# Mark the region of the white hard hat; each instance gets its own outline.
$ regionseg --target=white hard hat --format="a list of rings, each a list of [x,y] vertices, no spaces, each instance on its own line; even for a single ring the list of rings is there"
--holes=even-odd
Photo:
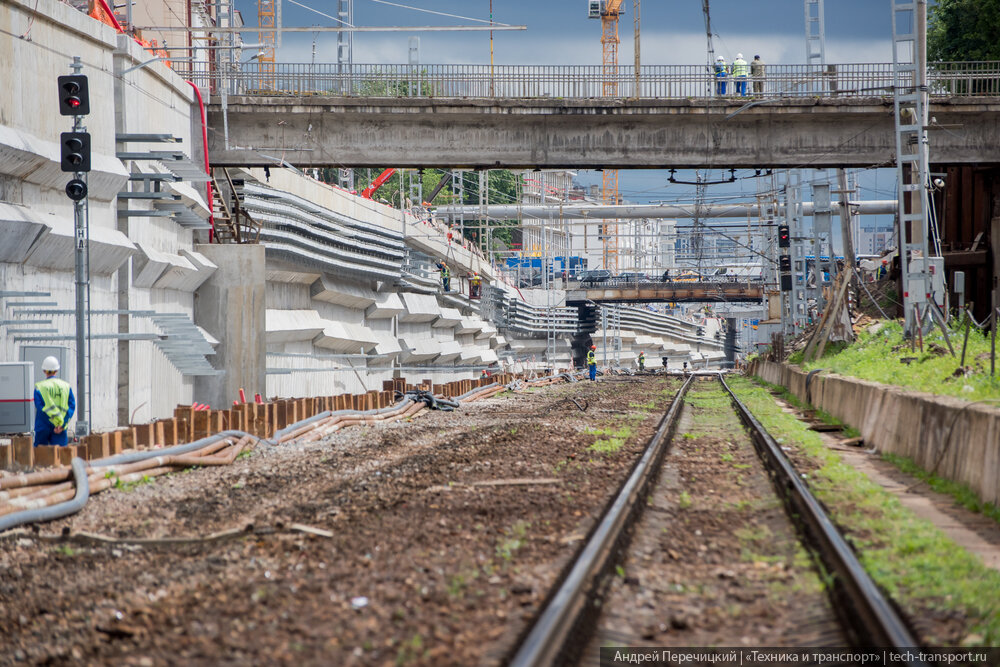
[[[741,59],[743,58],[743,54],[742,53],[738,53],[736,57],[738,58],[736,59]]]
[[[43,371],[58,371],[60,367],[59,363],[56,357],[52,356],[47,356],[43,361],[41,366]]]
[[[717,61],[724,61],[723,55],[722,57],[721,55],[716,58]]]

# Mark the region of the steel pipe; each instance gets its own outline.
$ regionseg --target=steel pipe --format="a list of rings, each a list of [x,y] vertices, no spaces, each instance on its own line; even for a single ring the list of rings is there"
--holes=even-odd
[[[657,204],[637,205],[608,205],[604,206],[582,205],[534,205],[524,206],[495,204],[482,206],[442,206],[433,210],[434,217],[477,219],[485,217],[496,219],[513,219],[518,218],[563,220],[568,219],[592,220],[649,218],[658,219],[685,219],[698,217],[702,219],[725,218],[760,218],[760,207],[756,204],[708,204],[699,206],[694,204],[662,205]],[[897,200],[848,201],[853,213],[863,215],[895,214],[898,207]],[[810,216],[814,215],[815,206],[813,202],[803,202],[803,215]],[[784,216],[784,205],[779,205],[775,213],[776,219]]]

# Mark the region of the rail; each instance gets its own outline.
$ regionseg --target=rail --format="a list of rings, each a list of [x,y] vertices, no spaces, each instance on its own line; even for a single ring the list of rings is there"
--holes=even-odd
[[[632,473],[604,513],[554,591],[550,594],[542,611],[514,651],[509,664],[519,667],[531,667],[564,663],[576,656],[585,644],[583,640],[600,611],[600,598],[606,576],[614,565],[619,552],[627,547],[628,528],[639,516],[648,485],[654,480],[674,433],[681,406],[693,378],[689,375]],[[895,610],[873,582],[822,507],[799,477],[777,443],[728,387],[720,374],[715,374],[728,393],[733,405],[770,473],[775,489],[785,502],[789,517],[803,532],[826,570],[834,576],[830,593],[841,620],[857,646],[882,647],[895,654],[900,665],[923,667],[924,663],[905,650],[920,646]]]
[[[597,608],[592,599],[600,586],[599,581],[613,566],[619,550],[624,547],[627,529],[638,516],[643,503],[639,502],[654,479],[676,429],[682,403],[694,377],[689,376],[678,391],[642,457],[591,533],[578,556],[509,662],[512,667],[529,667],[558,664],[571,640],[582,634]]]
[[[480,65],[446,64],[411,65],[275,63],[242,62],[237,70],[188,71],[183,63],[175,63],[175,71],[215,94],[250,96],[320,96],[378,98],[591,99],[608,97],[612,98],[669,99],[702,98],[775,99],[801,97],[853,97],[892,96],[894,86],[892,63],[858,63],[819,65],[789,64],[766,65],[764,75],[746,77],[746,97],[737,97],[736,78],[730,75],[720,78],[704,65],[642,65],[637,90],[633,66],[605,67],[601,65]],[[1000,96],[1000,62],[994,61],[931,63],[928,74],[931,96]],[[727,83],[725,94],[720,94],[720,82]],[[900,83],[912,89],[912,78]]]
[[[835,608],[859,645],[897,649],[900,663],[914,667],[922,667],[925,663],[914,658],[904,660],[905,650],[920,646],[908,627],[865,570],[846,541],[819,502],[813,495],[782,451],[781,447],[732,391],[720,374],[719,380],[729,395],[736,411],[750,435],[754,445],[768,470],[790,517],[803,532],[832,578],[831,594],[836,600]]]

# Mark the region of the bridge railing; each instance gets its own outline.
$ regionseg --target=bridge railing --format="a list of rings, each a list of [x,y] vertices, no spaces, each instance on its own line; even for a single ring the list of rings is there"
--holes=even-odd
[[[239,72],[181,72],[195,83],[217,94],[224,90],[230,95],[271,96],[301,95],[398,98],[563,98],[582,99],[607,97],[620,98],[671,99],[744,96],[764,99],[808,96],[861,97],[892,95],[894,82],[891,63],[860,63],[821,65],[766,65],[764,75],[736,78],[730,75],[718,77],[704,65],[651,65],[641,66],[637,92],[633,66],[605,67],[601,65],[412,65],[256,63],[243,63]],[[932,95],[987,96],[1000,94],[1000,62],[942,62],[929,65],[929,84]],[[912,80],[901,83],[912,88]]]

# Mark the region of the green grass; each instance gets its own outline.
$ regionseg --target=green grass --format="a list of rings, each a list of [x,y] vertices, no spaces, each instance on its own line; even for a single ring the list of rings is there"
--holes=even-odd
[[[953,374],[959,367],[964,330],[957,320],[953,320],[949,335],[957,357],[951,356],[940,330],[936,328],[924,337],[924,352],[910,350],[910,345],[903,339],[901,323],[894,321],[883,322],[882,328],[874,333],[862,332],[855,343],[849,346],[841,344],[828,346],[822,359],[800,365],[805,370],[821,368],[841,374],[926,392],[956,396],[973,401],[1000,397],[1000,376],[992,379],[989,374],[990,339],[987,331],[985,335],[973,328],[970,332],[966,355],[966,366],[973,369],[968,377],[957,377]],[[791,363],[800,363],[802,355],[800,351],[788,357]],[[914,357],[909,363],[901,363],[900,358]],[[931,351],[933,345],[937,353]]]
[[[783,386],[772,384],[759,378],[753,378],[753,382],[757,384],[765,387],[770,391],[777,394],[786,402],[803,411],[809,410],[813,412],[817,418],[827,424],[837,425],[843,427],[843,435],[847,438],[860,437],[861,433],[858,429],[848,426],[838,419],[823,410],[811,405],[800,399],[787,388]]]
[[[593,444],[588,447],[589,450],[601,453],[617,453],[625,443],[633,434],[633,429],[629,426],[623,426],[617,429],[608,428],[598,429],[587,429],[584,433],[607,436],[604,438],[598,438]]]
[[[744,378],[726,380],[740,398],[778,441],[787,446],[797,446],[820,467],[809,475],[810,488],[845,532],[859,559],[878,585],[913,615],[920,615],[920,610],[955,610],[966,617],[969,644],[994,646],[1000,643],[1000,572],[985,567],[979,559],[958,546],[928,521],[918,518],[892,495],[840,459],[839,455],[825,446],[819,435],[793,416],[782,411],[765,389]],[[943,642],[946,638],[927,637],[931,644]]]
[[[906,457],[885,453],[882,458],[895,465],[904,472],[927,483],[930,488],[939,493],[950,495],[961,505],[971,511],[982,514],[1000,523],[1000,507],[992,503],[982,501],[968,485],[958,482],[942,478],[923,469],[912,460]]]
[[[510,528],[504,531],[504,536],[498,543],[495,549],[496,555],[504,561],[509,563],[520,548],[525,545],[527,532],[531,524],[525,521],[519,520],[513,524]]]

